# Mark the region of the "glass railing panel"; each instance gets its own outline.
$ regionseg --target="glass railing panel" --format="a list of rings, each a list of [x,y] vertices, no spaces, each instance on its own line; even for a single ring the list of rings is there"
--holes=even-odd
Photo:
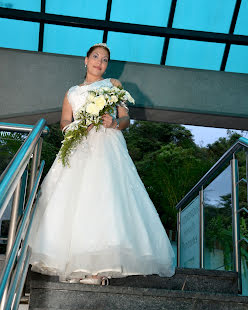
[[[248,296],[248,244],[243,244],[245,243],[241,244],[241,270],[242,288],[242,295]]]
[[[247,150],[242,150],[236,155],[238,160],[239,171],[239,189],[238,193],[239,201],[239,209],[244,209],[240,213],[240,239],[244,238],[248,241],[248,215],[245,209],[248,210],[248,186],[247,182],[248,176],[248,154]],[[242,289],[242,294],[248,296],[248,245],[244,240],[240,244],[241,267]]]
[[[204,268],[208,269],[229,270],[233,270],[233,254],[232,231],[232,203],[231,201],[232,189],[231,166],[230,165],[215,178],[204,190]]]
[[[180,267],[185,268],[200,268],[200,200],[198,195],[197,197],[182,210],[181,215],[181,222],[180,245]]]
[[[9,202],[1,218],[0,219],[0,254],[5,254],[6,250],[7,240],[8,236],[9,226],[11,215],[11,211],[12,207],[13,197],[12,197]]]
[[[5,132],[0,130],[0,175],[1,175],[22,144],[26,138],[27,134],[15,132]]]

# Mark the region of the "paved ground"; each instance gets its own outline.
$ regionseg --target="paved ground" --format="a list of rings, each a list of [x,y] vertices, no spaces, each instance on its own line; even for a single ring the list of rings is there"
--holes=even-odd
[[[28,310],[29,306],[28,304],[20,304],[19,308],[17,309],[20,310]]]

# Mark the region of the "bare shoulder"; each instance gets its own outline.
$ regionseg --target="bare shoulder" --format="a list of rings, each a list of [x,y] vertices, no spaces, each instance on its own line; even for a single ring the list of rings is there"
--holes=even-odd
[[[120,81],[116,79],[111,78],[110,80],[113,85],[117,87],[122,87],[122,85]]]

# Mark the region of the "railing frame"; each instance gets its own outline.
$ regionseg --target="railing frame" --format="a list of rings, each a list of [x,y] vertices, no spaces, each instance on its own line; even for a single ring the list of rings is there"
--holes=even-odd
[[[233,255],[234,269],[238,274],[238,278],[239,284],[238,282],[239,291],[242,292],[241,268],[241,263],[240,246],[239,242],[240,238],[240,231],[239,208],[239,202],[238,191],[239,183],[238,162],[236,158],[235,159],[235,154],[233,154],[233,158],[230,163],[231,165],[231,169],[232,175],[231,173],[232,181],[232,224],[233,246]]]
[[[204,268],[204,198],[203,185],[199,193],[200,199],[200,267],[201,269]]]
[[[243,240],[248,243],[248,240],[244,240],[245,238],[240,239],[240,234],[239,215],[241,211],[248,213],[248,210],[245,208],[239,209],[238,187],[240,182],[238,172],[238,162],[235,157],[235,153],[244,147],[248,150],[248,140],[245,138],[239,138],[239,140],[225,153],[199,181],[185,196],[177,205],[176,207],[178,211],[178,237],[177,250],[178,248],[177,266],[180,267],[181,253],[180,249],[181,233],[181,223],[180,219],[183,208],[191,201],[195,198],[197,191],[200,199],[200,233],[199,231],[200,239],[200,268],[204,268],[204,207],[203,186],[208,183],[227,162],[229,159],[230,161],[232,176],[232,218],[233,240],[233,253],[234,269],[238,274],[238,286],[239,292],[242,292],[241,265],[240,244]],[[246,173],[247,193],[247,205],[248,203],[248,151],[246,153]]]
[[[34,206],[31,217],[30,215],[44,166],[44,161],[40,164],[42,141],[41,135],[48,133],[48,129],[45,125],[46,121],[42,118],[35,126],[4,123],[0,123],[0,131],[9,131],[7,132],[17,131],[23,133],[29,132],[28,136],[20,148],[3,173],[0,178],[0,218],[5,210],[13,193],[14,193],[8,239],[5,265],[0,278],[0,298],[1,302],[0,309],[10,309],[10,305],[13,305],[13,309],[18,309],[18,305],[25,279],[29,260],[31,253],[31,249],[27,249],[27,241],[35,209]],[[23,174],[32,156],[32,161],[27,204],[17,230],[17,223],[18,211],[20,211],[20,204],[23,205],[26,191],[22,186],[27,187],[27,176]],[[16,259],[19,262],[13,270]],[[19,248],[22,243],[21,250]],[[21,188],[23,192],[21,194]]]

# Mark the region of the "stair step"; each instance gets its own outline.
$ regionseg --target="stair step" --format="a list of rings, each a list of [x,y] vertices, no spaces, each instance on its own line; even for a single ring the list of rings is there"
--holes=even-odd
[[[236,272],[216,271],[215,270],[187,269],[177,268],[174,276],[170,278],[156,276],[156,275],[144,277],[142,276],[134,276],[125,278],[117,279],[111,279],[109,284],[116,286],[129,286],[134,287],[153,288],[173,290],[196,291],[199,292],[210,292],[219,293],[238,294],[238,276]]]
[[[209,292],[231,294],[238,294],[238,276],[236,272],[218,271],[214,270],[194,269],[189,269],[177,268],[174,276],[170,278],[164,277],[160,277],[156,275],[148,276],[132,276],[121,278],[116,278],[110,279],[110,285],[113,286],[129,287],[144,288],[150,288],[174,290],[194,291],[201,292]],[[58,282],[58,277],[42,275],[31,271],[28,275],[28,284],[30,280],[46,282],[47,281],[54,282]]]
[[[0,273],[3,269],[5,261],[5,257],[7,257],[3,254],[0,254]]]
[[[72,309],[91,310],[150,310],[196,310],[200,309],[215,310],[248,310],[248,297],[238,296],[227,294],[204,292],[197,292],[161,289],[117,286],[100,286],[77,284],[63,283],[52,281],[41,281],[31,280],[31,287],[29,310],[55,309],[74,310]]]

